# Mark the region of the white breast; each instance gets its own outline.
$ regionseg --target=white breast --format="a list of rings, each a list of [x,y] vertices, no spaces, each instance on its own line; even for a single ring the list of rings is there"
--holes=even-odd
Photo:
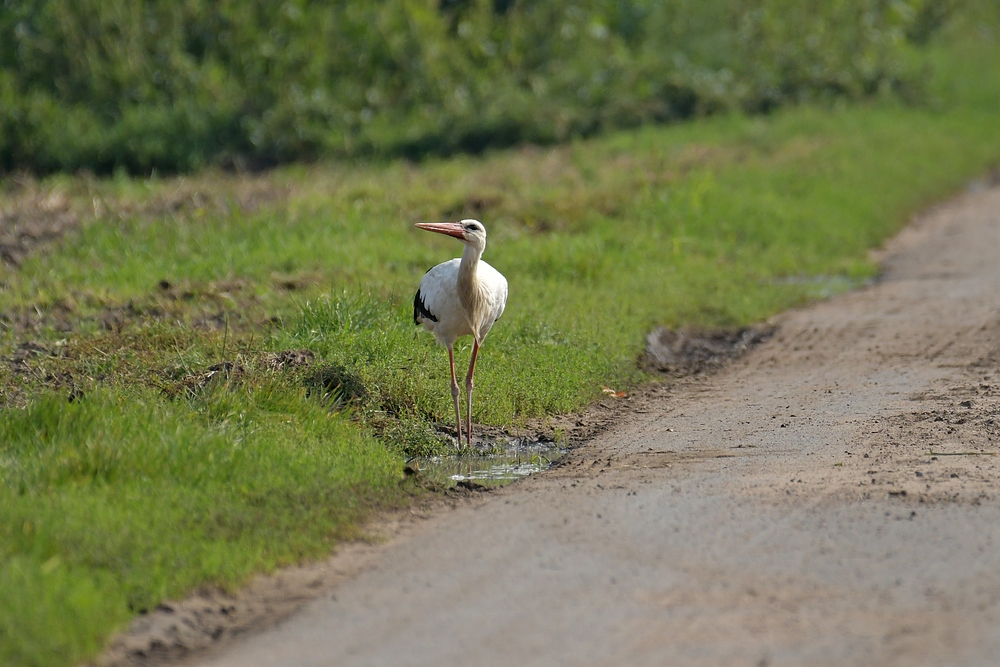
[[[414,319],[434,334],[440,344],[450,347],[459,336],[473,335],[472,327],[461,305],[458,294],[458,277],[461,259],[457,258],[437,265],[429,270],[422,279],[415,300]],[[480,261],[477,268],[477,278],[486,295],[488,303],[488,315],[480,327],[479,340],[483,340],[495,321],[502,315],[506,303],[508,288],[506,278],[486,262]]]

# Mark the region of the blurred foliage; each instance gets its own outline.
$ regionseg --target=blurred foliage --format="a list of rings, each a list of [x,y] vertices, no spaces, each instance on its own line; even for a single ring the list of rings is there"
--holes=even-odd
[[[837,97],[858,98],[881,91],[918,91],[923,74],[906,69],[906,44],[927,41],[963,0],[497,0],[341,0],[337,2],[217,0],[0,0],[0,170],[187,171],[208,164],[250,169],[319,155],[420,155],[479,149],[525,141],[546,143],[649,122],[662,122],[721,109],[767,110],[784,103]]]

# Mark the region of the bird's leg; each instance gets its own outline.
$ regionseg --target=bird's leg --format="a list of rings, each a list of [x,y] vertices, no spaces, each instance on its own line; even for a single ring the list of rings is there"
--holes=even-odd
[[[462,434],[459,395],[460,391],[456,376],[453,349],[449,344],[448,349],[450,365],[451,379],[451,387],[456,419],[456,430],[457,446],[461,451],[462,445]]]
[[[479,343],[475,340],[472,352],[468,373],[466,379],[467,403],[467,426],[466,433],[467,443],[471,448],[471,439],[472,425],[471,421],[472,409],[472,394],[474,385],[473,378],[474,370],[479,348]]]

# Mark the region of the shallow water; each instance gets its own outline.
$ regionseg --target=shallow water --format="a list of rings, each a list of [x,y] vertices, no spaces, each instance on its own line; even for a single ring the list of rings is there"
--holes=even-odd
[[[566,451],[551,442],[528,441],[524,438],[511,438],[504,440],[485,443],[486,448],[479,444],[473,445],[473,451],[449,456],[423,458],[416,460],[422,475],[431,480],[448,485],[463,481],[469,481],[488,486],[498,486],[546,469]]]

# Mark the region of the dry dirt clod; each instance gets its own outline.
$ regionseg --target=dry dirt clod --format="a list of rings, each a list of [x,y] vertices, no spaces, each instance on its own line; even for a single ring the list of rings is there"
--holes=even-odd
[[[693,374],[721,368],[724,364],[745,354],[750,349],[771,337],[775,331],[774,327],[744,328],[733,330],[714,329],[706,330],[687,328],[676,331],[660,327],[647,336],[642,365],[646,370],[678,376]]]
[[[457,490],[468,492],[485,492],[490,490],[490,487],[478,483],[470,480],[462,480],[457,482],[454,488]]]

